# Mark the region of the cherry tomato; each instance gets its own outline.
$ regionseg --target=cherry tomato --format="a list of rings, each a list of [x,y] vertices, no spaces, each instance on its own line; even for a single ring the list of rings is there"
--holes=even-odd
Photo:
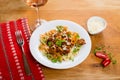
[[[108,66],[111,62],[112,61],[108,58],[104,59],[106,60],[103,60],[102,64],[104,67]]]
[[[100,58],[105,59],[109,58],[108,57],[105,53],[101,52],[96,52],[96,54],[95,55]]]

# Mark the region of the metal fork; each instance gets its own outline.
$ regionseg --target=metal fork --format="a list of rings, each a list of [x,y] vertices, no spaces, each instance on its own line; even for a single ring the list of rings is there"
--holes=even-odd
[[[24,66],[25,71],[28,76],[29,74],[30,76],[31,72],[28,62],[26,58],[25,52],[23,46],[24,46],[24,42],[22,34],[23,33],[19,30],[18,29],[15,33],[16,38],[17,42],[19,45],[22,51],[22,55]]]

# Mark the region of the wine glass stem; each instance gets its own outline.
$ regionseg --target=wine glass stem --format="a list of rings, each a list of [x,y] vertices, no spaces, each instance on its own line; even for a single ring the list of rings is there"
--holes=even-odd
[[[39,13],[39,7],[36,7],[36,11],[37,17],[37,25],[41,25],[41,23]]]

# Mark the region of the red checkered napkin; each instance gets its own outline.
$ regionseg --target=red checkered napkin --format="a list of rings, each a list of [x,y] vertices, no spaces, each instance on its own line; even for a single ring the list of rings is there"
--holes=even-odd
[[[44,75],[43,75],[41,67],[39,63],[35,60],[34,59],[31,54],[29,48],[29,41],[31,34],[30,36],[30,32],[27,19],[25,18],[21,18],[23,19],[19,19],[16,21],[10,21],[6,23],[1,23],[0,26],[0,80],[44,80]],[[17,30],[21,30],[22,34],[23,34],[24,42],[24,48],[27,59],[32,73],[33,74],[29,76],[27,75],[26,74],[24,68],[22,56],[22,52],[16,41],[15,32]]]

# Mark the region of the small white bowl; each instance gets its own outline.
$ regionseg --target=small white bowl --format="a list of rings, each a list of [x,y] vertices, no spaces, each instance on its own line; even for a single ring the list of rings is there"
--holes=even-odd
[[[90,17],[87,22],[88,33],[89,32],[91,34],[97,34],[101,32],[106,28],[107,24],[107,23],[103,18],[96,16],[92,16],[94,17]]]

